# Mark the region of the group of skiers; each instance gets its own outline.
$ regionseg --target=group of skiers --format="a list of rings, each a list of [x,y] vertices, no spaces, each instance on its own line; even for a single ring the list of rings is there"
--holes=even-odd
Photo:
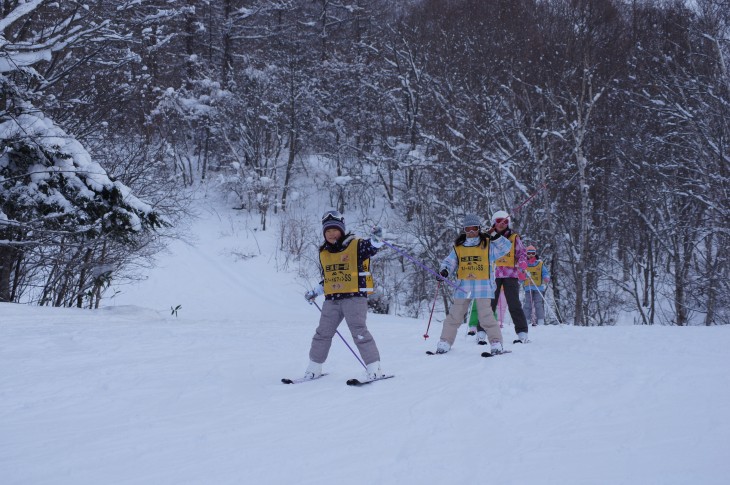
[[[544,324],[544,293],[550,278],[547,266],[538,258],[535,246],[525,247],[517,233],[513,231],[511,218],[506,211],[496,211],[491,218],[491,227],[486,231],[482,230],[480,218],[475,214],[465,215],[461,231],[450,253],[440,264],[439,277],[455,288],[454,301],[446,317],[435,353],[443,354],[449,351],[454,343],[457,333],[474,301],[478,318],[477,343],[491,346],[488,355],[498,355],[504,351],[502,331],[495,317],[495,312],[500,293],[504,293],[517,336],[515,343],[528,343],[528,324],[524,312],[531,316],[534,308],[536,320],[533,325]],[[340,323],[345,320],[365,366],[368,381],[386,377],[381,367],[378,348],[366,325],[367,296],[373,289],[373,281],[370,269],[370,259],[384,245],[382,228],[374,226],[368,239],[359,238],[346,231],[344,217],[338,211],[328,210],[322,216],[323,243],[318,250],[322,281],[313,289],[305,293],[305,299],[311,303],[321,294],[325,295],[318,327],[312,340],[304,379],[314,379],[322,376],[322,365],[326,360],[334,336]],[[525,290],[525,312],[520,300],[520,286]]]

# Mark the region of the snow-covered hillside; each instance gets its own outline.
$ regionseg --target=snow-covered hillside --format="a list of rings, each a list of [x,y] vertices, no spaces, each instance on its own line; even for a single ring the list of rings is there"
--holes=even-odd
[[[219,209],[205,213],[193,227],[195,246],[175,242],[143,284],[124,288],[99,311],[0,305],[0,482],[5,485],[162,484],[527,484],[725,484],[730,473],[728,460],[730,380],[727,370],[730,327],[620,327],[582,328],[559,326],[531,328],[532,344],[513,346],[514,330],[504,328],[506,347],[514,353],[490,359],[480,358],[481,348],[461,333],[453,350],[445,356],[426,357],[425,351],[434,348],[444,315],[435,315],[428,341],[423,340],[426,321],[370,313],[368,323],[381,351],[383,368],[397,377],[360,388],[345,386],[346,379],[363,375],[361,365],[336,336],[326,367],[328,377],[301,385],[282,385],[280,378],[302,376],[319,311],[302,299],[307,284],[293,274],[274,271],[275,234],[247,231],[244,213]],[[344,323],[339,332],[352,342]],[[176,317],[170,309],[181,304]]]

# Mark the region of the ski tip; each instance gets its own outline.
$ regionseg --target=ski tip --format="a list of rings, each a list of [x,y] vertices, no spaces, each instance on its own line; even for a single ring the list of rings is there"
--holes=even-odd
[[[482,352],[481,355],[481,357],[485,357],[485,358],[494,356],[489,352]]]
[[[362,382],[357,379],[350,379],[346,381],[346,382],[348,386],[359,386],[363,384],[363,382]]]
[[[429,355],[435,355],[435,352],[428,350],[430,351],[426,351],[426,354]]]
[[[297,378],[293,379],[287,378],[283,378],[282,377],[281,382],[285,384],[297,384],[305,382],[309,382],[320,379],[320,378],[325,376],[329,374],[327,373],[323,373],[318,376],[313,378]]]

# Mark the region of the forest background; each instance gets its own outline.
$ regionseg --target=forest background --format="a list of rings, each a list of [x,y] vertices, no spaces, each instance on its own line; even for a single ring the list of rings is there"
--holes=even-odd
[[[562,321],[579,325],[612,325],[621,311],[633,312],[636,324],[709,325],[730,323],[730,266],[724,252],[730,236],[730,73],[730,5],[727,0],[672,1],[390,0],[182,0],[0,1],[0,301],[96,308],[111,282],[136,277],[170,238],[183,236],[190,190],[204,184],[227,196],[234,207],[257,214],[257,231],[279,230],[279,269],[312,268],[312,246],[319,242],[319,221],[301,206],[313,191],[363,228],[379,223],[413,257],[432,265],[448,253],[464,213],[476,212],[486,220],[496,210],[508,210],[526,244],[535,244],[552,273],[550,300]],[[380,286],[372,304],[375,310],[417,317],[433,298],[436,281],[394,251],[375,268]]]

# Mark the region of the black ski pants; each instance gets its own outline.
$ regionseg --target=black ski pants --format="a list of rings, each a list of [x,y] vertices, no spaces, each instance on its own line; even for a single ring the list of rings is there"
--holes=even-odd
[[[496,278],[496,287],[495,296],[492,300],[491,305],[493,311],[496,310],[501,291],[504,291],[510,315],[515,326],[515,332],[518,334],[522,332],[528,333],[528,324],[520,300],[520,283],[518,278]]]

